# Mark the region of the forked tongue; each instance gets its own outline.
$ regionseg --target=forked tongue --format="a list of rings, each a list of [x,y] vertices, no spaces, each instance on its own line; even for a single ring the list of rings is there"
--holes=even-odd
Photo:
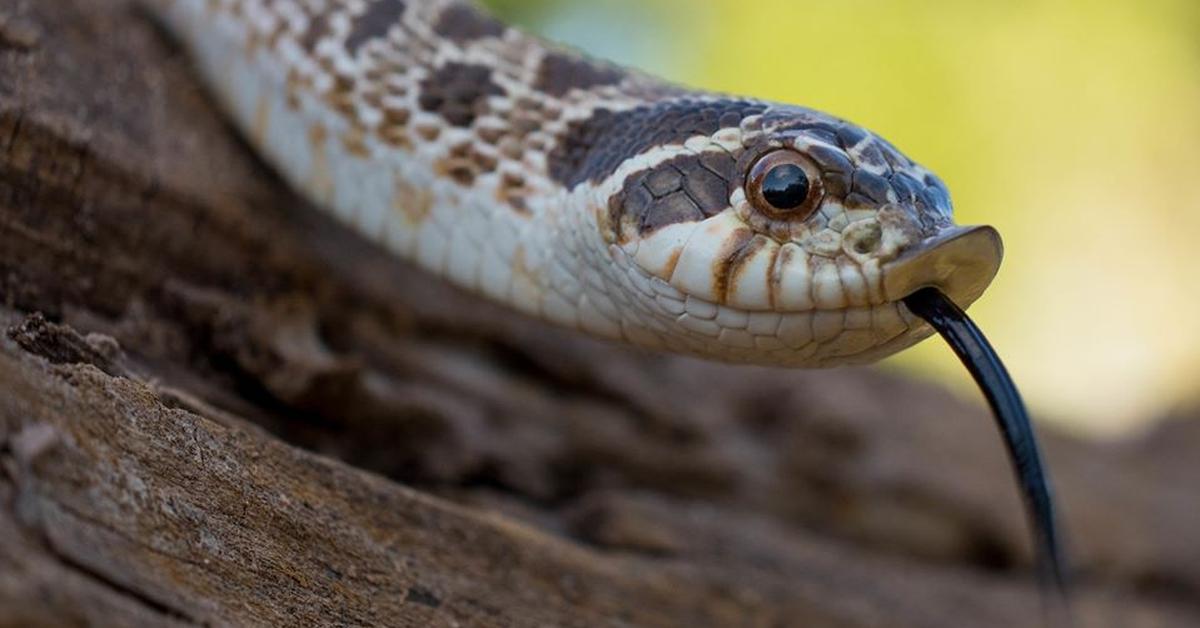
[[[978,328],[965,313],[938,289],[927,286],[903,298],[909,310],[926,321],[944,338],[966,367],[980,387],[994,415],[1005,443],[1029,516],[1047,619],[1057,625],[1069,626],[1072,620],[1064,575],[1065,571],[1063,552],[1057,528],[1052,495],[1034,431],[1022,400],[1010,376],[992,347]]]

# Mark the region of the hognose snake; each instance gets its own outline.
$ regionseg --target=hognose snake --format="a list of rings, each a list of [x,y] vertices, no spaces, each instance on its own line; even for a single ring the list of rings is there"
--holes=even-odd
[[[933,287],[964,308],[980,296],[998,270],[1002,252],[999,236],[991,227],[956,227],[945,184],[880,137],[846,121],[806,108],[690,90],[567,51],[509,27],[462,0],[144,0],[188,49],[207,84],[252,145],[303,195],[395,253],[465,288],[551,322],[627,343],[736,362],[812,367],[871,362],[903,349],[933,332],[903,301],[924,287]]]

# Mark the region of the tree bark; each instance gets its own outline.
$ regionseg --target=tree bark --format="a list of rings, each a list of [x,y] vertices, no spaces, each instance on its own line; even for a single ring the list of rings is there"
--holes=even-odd
[[[0,384],[0,625],[271,625],[1036,626],[1040,613],[1020,503],[990,419],[981,405],[907,379],[870,369],[800,372],[725,366],[598,343],[494,307],[393,260],[299,200],[253,157],[206,99],[183,56],[137,10],[123,0],[6,0],[0,7]],[[1193,410],[1137,440],[1103,444],[1048,433],[1046,447],[1074,550],[1081,626],[1200,626],[1200,518],[1193,481],[1200,473],[1200,428]]]

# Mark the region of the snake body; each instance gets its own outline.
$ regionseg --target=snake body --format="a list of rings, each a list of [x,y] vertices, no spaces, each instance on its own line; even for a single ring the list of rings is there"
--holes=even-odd
[[[909,346],[932,332],[900,302],[921,286],[937,286],[964,307],[980,295],[1000,264],[1000,242],[990,228],[955,228],[949,195],[941,180],[872,132],[812,109],[691,90],[577,54],[511,28],[471,4],[457,0],[145,0],[191,53],[206,83],[250,142],[299,192],[395,253],[469,290],[552,322],[607,338],[729,361],[816,367],[872,361]],[[781,209],[762,199],[790,197],[801,204]],[[774,174],[755,172],[782,159],[785,167]]]

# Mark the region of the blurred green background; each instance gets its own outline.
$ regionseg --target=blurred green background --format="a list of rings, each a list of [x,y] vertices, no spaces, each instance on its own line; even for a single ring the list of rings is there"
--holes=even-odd
[[[952,189],[959,223],[992,223],[1005,237],[1007,257],[998,279],[972,312],[1004,357],[1038,417],[1086,434],[1115,435],[1134,430],[1184,404],[1200,400],[1200,96],[1200,2],[1189,0],[1090,2],[1079,0],[1026,0],[991,4],[925,0],[848,0],[828,3],[793,0],[491,0],[488,4],[504,18],[549,37],[689,85],[812,106],[866,125],[942,176]],[[884,365],[934,378],[967,395],[979,394],[942,342],[928,341]]]

